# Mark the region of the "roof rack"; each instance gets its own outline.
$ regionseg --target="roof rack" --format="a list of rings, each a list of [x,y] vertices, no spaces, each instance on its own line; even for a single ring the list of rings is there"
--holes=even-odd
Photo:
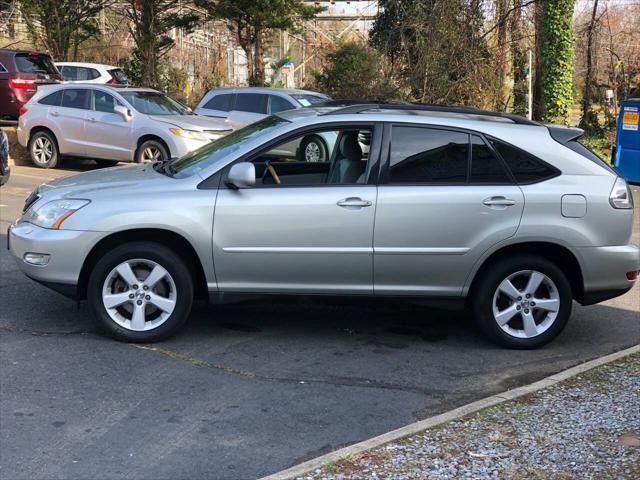
[[[517,124],[539,126],[541,124],[519,115],[502,112],[497,112],[484,110],[474,107],[454,105],[432,104],[401,102],[390,102],[362,101],[358,102],[352,101],[330,101],[317,106],[336,106],[341,108],[320,114],[323,115],[346,114],[356,114],[365,112],[374,109],[394,110],[403,111],[425,111],[455,113],[484,116],[491,116],[510,120]]]

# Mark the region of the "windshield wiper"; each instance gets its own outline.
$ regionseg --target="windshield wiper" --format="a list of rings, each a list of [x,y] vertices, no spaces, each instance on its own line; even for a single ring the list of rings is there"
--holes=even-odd
[[[173,177],[176,172],[175,168],[171,164],[173,159],[169,158],[170,159],[161,160],[154,162],[152,166],[154,170],[158,172],[168,176]]]

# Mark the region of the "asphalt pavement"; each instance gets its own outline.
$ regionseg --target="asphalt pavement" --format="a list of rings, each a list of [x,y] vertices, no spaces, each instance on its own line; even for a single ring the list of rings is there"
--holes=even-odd
[[[640,291],[638,286],[626,296],[591,307],[575,305],[573,316],[560,338],[537,351],[510,351],[486,342],[464,313],[440,312],[413,305],[346,301],[267,301],[225,306],[196,305],[186,329],[170,340],[150,346],[125,345],[98,335],[86,304],[77,304],[22,276],[5,249],[6,235],[0,235],[0,479],[200,479],[204,478],[247,479],[269,474],[316,456],[500,391],[529,383],[582,362],[640,343]],[[46,171],[24,166],[14,167],[9,184],[0,190],[0,230],[18,215],[25,195],[45,179],[96,166],[91,162],[66,163],[65,170]],[[640,243],[637,221],[633,237]],[[638,205],[640,189],[634,188]]]

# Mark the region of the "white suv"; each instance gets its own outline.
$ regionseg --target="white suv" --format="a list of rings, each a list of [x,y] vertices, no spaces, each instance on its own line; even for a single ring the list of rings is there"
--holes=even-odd
[[[56,66],[60,71],[63,76],[65,81],[71,83],[80,83],[117,84],[126,85],[128,82],[123,72],[119,67],[108,65],[91,63],[71,62],[57,62]]]
[[[146,162],[180,157],[232,131],[223,121],[194,114],[186,107],[161,92],[146,88],[117,87],[108,85],[65,84],[38,88],[37,92],[21,110],[17,132],[19,143],[28,148],[33,163],[38,167],[51,168],[56,166],[61,156],[71,156],[91,158],[105,162]]]

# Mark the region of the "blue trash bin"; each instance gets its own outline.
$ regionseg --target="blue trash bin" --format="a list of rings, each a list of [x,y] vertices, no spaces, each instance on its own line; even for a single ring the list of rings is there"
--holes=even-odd
[[[613,165],[622,177],[631,182],[640,182],[640,98],[626,100],[621,102],[617,125],[615,148],[613,161]]]

